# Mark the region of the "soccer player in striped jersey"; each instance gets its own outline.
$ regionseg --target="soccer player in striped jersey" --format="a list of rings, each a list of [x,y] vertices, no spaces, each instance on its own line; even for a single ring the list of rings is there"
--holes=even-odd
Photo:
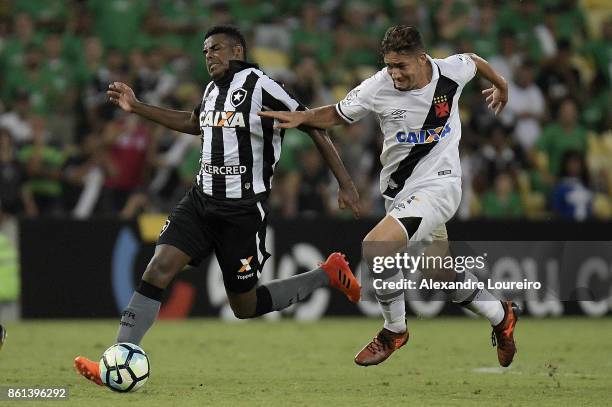
[[[364,238],[364,254],[367,262],[372,263],[368,250],[377,242],[388,242],[394,251],[422,247],[434,241],[447,241],[445,223],[456,213],[461,197],[461,171],[458,148],[461,135],[461,127],[458,102],[464,86],[478,73],[493,84],[483,92],[490,107],[496,115],[505,107],[508,95],[507,83],[485,60],[473,54],[452,55],[444,59],[433,59],[426,53],[421,36],[417,29],[407,26],[394,26],[387,31],[382,42],[382,53],[386,67],[354,88],[340,103],[302,112],[261,112],[260,116],[281,120],[280,128],[290,128],[304,125],[324,129],[340,124],[352,123],[373,112],[379,123],[384,139],[381,163],[380,190],[386,201],[387,214]],[[459,290],[450,293],[452,300],[489,320],[493,328],[492,336],[497,345],[498,361],[504,367],[512,362],[516,350],[513,333],[518,316],[518,307],[510,301],[500,301],[485,289]],[[354,357],[357,364],[366,366],[381,363],[407,342],[409,337],[405,317],[404,290],[376,289],[376,295],[385,320],[383,330]],[[469,271],[458,273],[453,271],[444,277],[459,281],[475,281],[476,277]],[[399,279],[402,274],[398,271],[390,280]]]
[[[197,264],[214,252],[220,264],[230,305],[236,316],[241,319],[257,317],[272,311],[281,310],[303,299],[319,287],[330,286],[340,289],[353,303],[360,299],[360,287],[342,253],[333,253],[317,269],[288,278],[257,286],[258,277],[269,254],[265,247],[268,208],[266,199],[270,191],[274,169],[281,152],[281,142],[284,130],[274,127],[275,119],[258,117],[258,112],[265,110],[305,110],[303,106],[255,65],[246,62],[247,43],[241,33],[232,26],[215,26],[206,33],[203,48],[206,65],[212,80],[205,88],[201,102],[192,112],[172,110],[145,104],[138,100],[128,85],[116,81],[109,85],[108,95],[111,101],[127,112],[132,112],[176,131],[202,136],[201,168],[192,187],[171,213],[161,231],[154,253],[130,302],[123,312],[116,341],[138,344],[157,317],[164,290],[179,271],[188,264]],[[326,132],[312,128],[304,128],[317,146],[339,183],[338,201],[341,208],[350,207],[359,216],[358,193]],[[78,373],[101,385],[97,362],[80,356],[74,360]]]

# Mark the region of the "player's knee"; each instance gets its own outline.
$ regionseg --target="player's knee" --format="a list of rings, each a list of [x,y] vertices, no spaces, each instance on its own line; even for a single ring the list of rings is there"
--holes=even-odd
[[[173,278],[177,271],[175,270],[172,262],[162,256],[154,256],[149,263],[147,267],[145,272],[146,280],[155,284],[159,286],[165,287]]]
[[[257,301],[257,296],[255,287],[247,292],[242,293],[238,293],[227,291],[229,303],[232,310],[236,318],[241,319],[247,319],[256,317]]]
[[[372,258],[376,255],[379,250],[377,250],[377,242],[380,241],[376,230],[371,230],[364,238],[362,242],[363,255],[367,262],[371,262]]]
[[[238,306],[233,306],[232,309],[233,312],[235,317],[239,319],[248,319],[252,318],[256,315],[255,314],[254,310],[250,309],[250,307]]]
[[[366,244],[375,242],[380,241],[379,235],[376,230],[372,230],[364,237],[363,242],[364,243]]]
[[[392,256],[400,252],[405,249],[406,243],[405,236],[401,239],[389,234],[386,230],[379,228],[375,228],[366,235],[362,242],[362,252],[364,258],[370,265],[374,257],[383,256]]]
[[[234,314],[235,317],[242,320],[243,319],[249,319],[255,316],[242,310],[233,310]]]
[[[434,267],[422,267],[420,270],[423,275],[424,279],[430,279],[434,281],[454,281],[455,273],[453,269],[449,268],[433,266]]]

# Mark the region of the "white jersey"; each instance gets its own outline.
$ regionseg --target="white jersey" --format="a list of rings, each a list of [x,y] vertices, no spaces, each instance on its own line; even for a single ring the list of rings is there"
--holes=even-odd
[[[442,177],[461,177],[461,171],[458,148],[461,135],[461,127],[458,104],[462,89],[474,76],[476,72],[475,64],[469,55],[459,54],[443,59],[433,59],[427,56],[433,68],[432,81],[423,88],[410,91],[402,91],[395,89],[392,79],[385,68],[363,82],[349,93],[335,106],[338,113],[348,124],[359,120],[371,112],[375,114],[384,137],[383,147],[380,159],[383,167],[380,178],[380,189],[383,196],[388,199],[393,199],[403,191]]]

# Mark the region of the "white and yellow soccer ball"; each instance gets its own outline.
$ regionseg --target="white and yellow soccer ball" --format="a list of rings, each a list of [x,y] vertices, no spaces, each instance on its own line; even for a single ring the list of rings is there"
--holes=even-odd
[[[104,384],[112,390],[119,392],[126,392],[135,391],[142,387],[149,378],[150,370],[149,360],[143,349],[136,345],[129,343],[118,343],[108,348],[103,354],[99,364],[100,372],[100,376]]]

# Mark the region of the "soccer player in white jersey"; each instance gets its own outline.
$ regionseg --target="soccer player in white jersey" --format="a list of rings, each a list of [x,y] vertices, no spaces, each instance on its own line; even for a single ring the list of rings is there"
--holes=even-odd
[[[443,59],[433,59],[426,53],[420,33],[412,26],[396,26],[388,29],[382,42],[382,51],[385,67],[351,91],[340,103],[301,112],[261,112],[260,116],[278,118],[280,128],[307,126],[323,129],[360,120],[370,112],[375,114],[384,137],[383,150],[380,158],[383,167],[380,178],[380,190],[386,201],[386,215],[365,237],[364,244],[375,242],[393,242],[399,249],[437,240],[447,240],[445,223],[456,213],[461,197],[461,172],[458,147],[461,135],[461,127],[458,104],[461,92],[466,84],[478,73],[493,84],[482,92],[490,108],[497,114],[504,108],[508,98],[508,84],[485,60],[474,54],[453,55]],[[503,366],[511,365],[516,350],[513,333],[518,317],[518,307],[510,301],[498,301],[488,290],[457,290],[451,293],[452,300],[489,320],[493,328],[492,339],[496,343],[499,363]],[[354,357],[357,364],[365,366],[381,363],[407,342],[409,337],[405,316],[404,290],[375,290],[385,320],[383,330]],[[476,277],[470,271],[455,274],[456,281],[475,281]]]

